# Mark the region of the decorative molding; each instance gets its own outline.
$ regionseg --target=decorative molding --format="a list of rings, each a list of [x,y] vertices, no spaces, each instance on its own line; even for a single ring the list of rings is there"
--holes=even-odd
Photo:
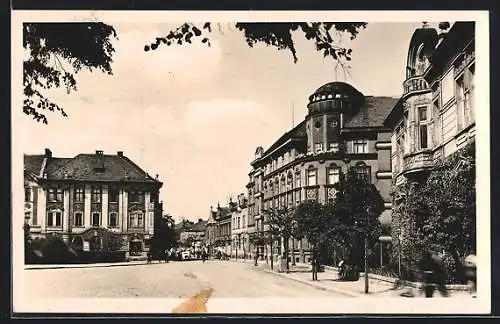
[[[380,141],[375,143],[375,148],[378,150],[390,150],[392,149],[392,145],[390,141]]]
[[[392,171],[377,171],[376,174],[377,179],[392,179]]]

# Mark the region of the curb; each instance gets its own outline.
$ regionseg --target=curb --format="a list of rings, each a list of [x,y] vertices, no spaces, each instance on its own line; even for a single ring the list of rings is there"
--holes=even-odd
[[[105,264],[79,264],[71,265],[73,264],[63,265],[52,265],[32,266],[34,265],[29,266],[25,266],[24,270],[33,270],[56,269],[62,269],[89,268],[93,268],[116,267],[122,267],[140,265],[146,265],[147,263],[148,262],[136,261],[132,261],[127,263]]]
[[[278,276],[304,284],[315,288],[321,290],[342,294],[346,296],[353,297],[359,297],[363,295],[356,293],[354,293],[345,290],[331,287],[324,287],[320,285],[313,282],[308,281],[292,277],[282,273],[277,272],[263,268],[261,268],[264,272],[272,274]]]

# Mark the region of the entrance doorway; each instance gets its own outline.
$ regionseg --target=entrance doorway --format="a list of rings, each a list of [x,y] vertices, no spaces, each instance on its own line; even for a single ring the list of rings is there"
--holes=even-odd
[[[133,256],[141,255],[143,250],[142,241],[136,238],[134,238],[130,241],[129,246],[129,251],[130,255],[135,255]]]

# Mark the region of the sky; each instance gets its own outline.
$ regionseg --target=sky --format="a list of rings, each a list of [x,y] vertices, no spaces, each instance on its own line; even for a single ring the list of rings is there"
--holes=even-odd
[[[294,63],[291,53],[262,45],[249,48],[241,33],[225,24],[211,35],[211,48],[199,43],[183,46],[161,46],[155,51],[144,52],[144,45],[169,32],[176,24],[122,23],[113,24],[119,37],[114,41],[113,76],[98,73],[82,72],[77,75],[78,90],[69,94],[61,89],[50,92],[50,97],[66,110],[69,116],[65,118],[55,113],[49,113],[48,125],[37,123],[24,114],[16,127],[22,127],[23,135],[21,142],[24,154],[43,154],[45,148],[50,148],[55,157],[73,157],[80,153],[92,153],[99,149],[110,155],[121,151],[153,176],[158,175],[163,184],[160,196],[164,203],[164,212],[173,215],[176,220],[183,218],[194,220],[208,217],[210,206],[226,205],[230,197],[246,192],[250,163],[258,146],[268,147],[284,133],[303,120],[307,112],[308,96],[323,84],[333,81],[347,81],[364,94],[399,97],[402,91],[408,46],[413,32],[421,22],[408,23],[369,23],[352,42],[345,36],[341,45],[353,49],[350,74],[347,79],[342,72],[335,74],[335,62],[315,51],[314,44],[298,34],[294,35],[298,54],[298,62]]]

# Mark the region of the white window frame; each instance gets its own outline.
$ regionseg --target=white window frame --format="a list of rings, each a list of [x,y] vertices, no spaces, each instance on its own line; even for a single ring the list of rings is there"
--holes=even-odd
[[[315,168],[310,168],[308,169],[307,170],[307,186],[316,186],[317,184],[317,169]],[[313,183],[311,183],[311,179],[314,179]],[[310,176],[313,174],[314,174],[314,177]]]
[[[332,185],[339,182],[340,180],[340,174],[341,168],[337,166],[331,166],[327,168],[327,180],[329,185]],[[331,178],[331,177],[336,176],[336,181],[332,181]]]
[[[329,143],[329,150],[336,153],[337,152],[339,152],[339,143],[337,142],[333,142]]]
[[[101,226],[102,221],[101,216],[102,218],[101,212],[93,211],[91,213],[91,226],[93,227],[97,227]],[[98,225],[95,225],[94,222],[94,215],[95,215],[98,214],[99,216],[99,220]]]
[[[58,209],[52,209],[47,212],[47,227],[62,227],[63,219],[63,214],[62,210]],[[61,224],[57,225],[57,214],[61,215],[60,216],[59,219]],[[49,223],[49,218],[52,221],[50,222]]]
[[[425,150],[430,148],[429,124],[430,115],[429,114],[430,111],[428,106],[418,106],[416,109],[417,116],[418,134],[417,133],[418,141],[418,146],[419,150]],[[421,130],[423,126],[425,126],[426,132],[426,147],[422,147],[422,140],[421,136],[422,132]],[[425,120],[421,120],[420,117],[420,111],[424,108],[426,112],[426,116]]]
[[[114,211],[110,212],[109,211],[108,218],[108,226],[114,228],[119,227],[118,213]],[[116,224],[114,225],[111,224],[111,216],[114,215],[115,215],[116,219]]]
[[[366,139],[356,139],[352,141],[353,153],[358,154],[368,153],[369,152],[368,147],[368,140]]]

